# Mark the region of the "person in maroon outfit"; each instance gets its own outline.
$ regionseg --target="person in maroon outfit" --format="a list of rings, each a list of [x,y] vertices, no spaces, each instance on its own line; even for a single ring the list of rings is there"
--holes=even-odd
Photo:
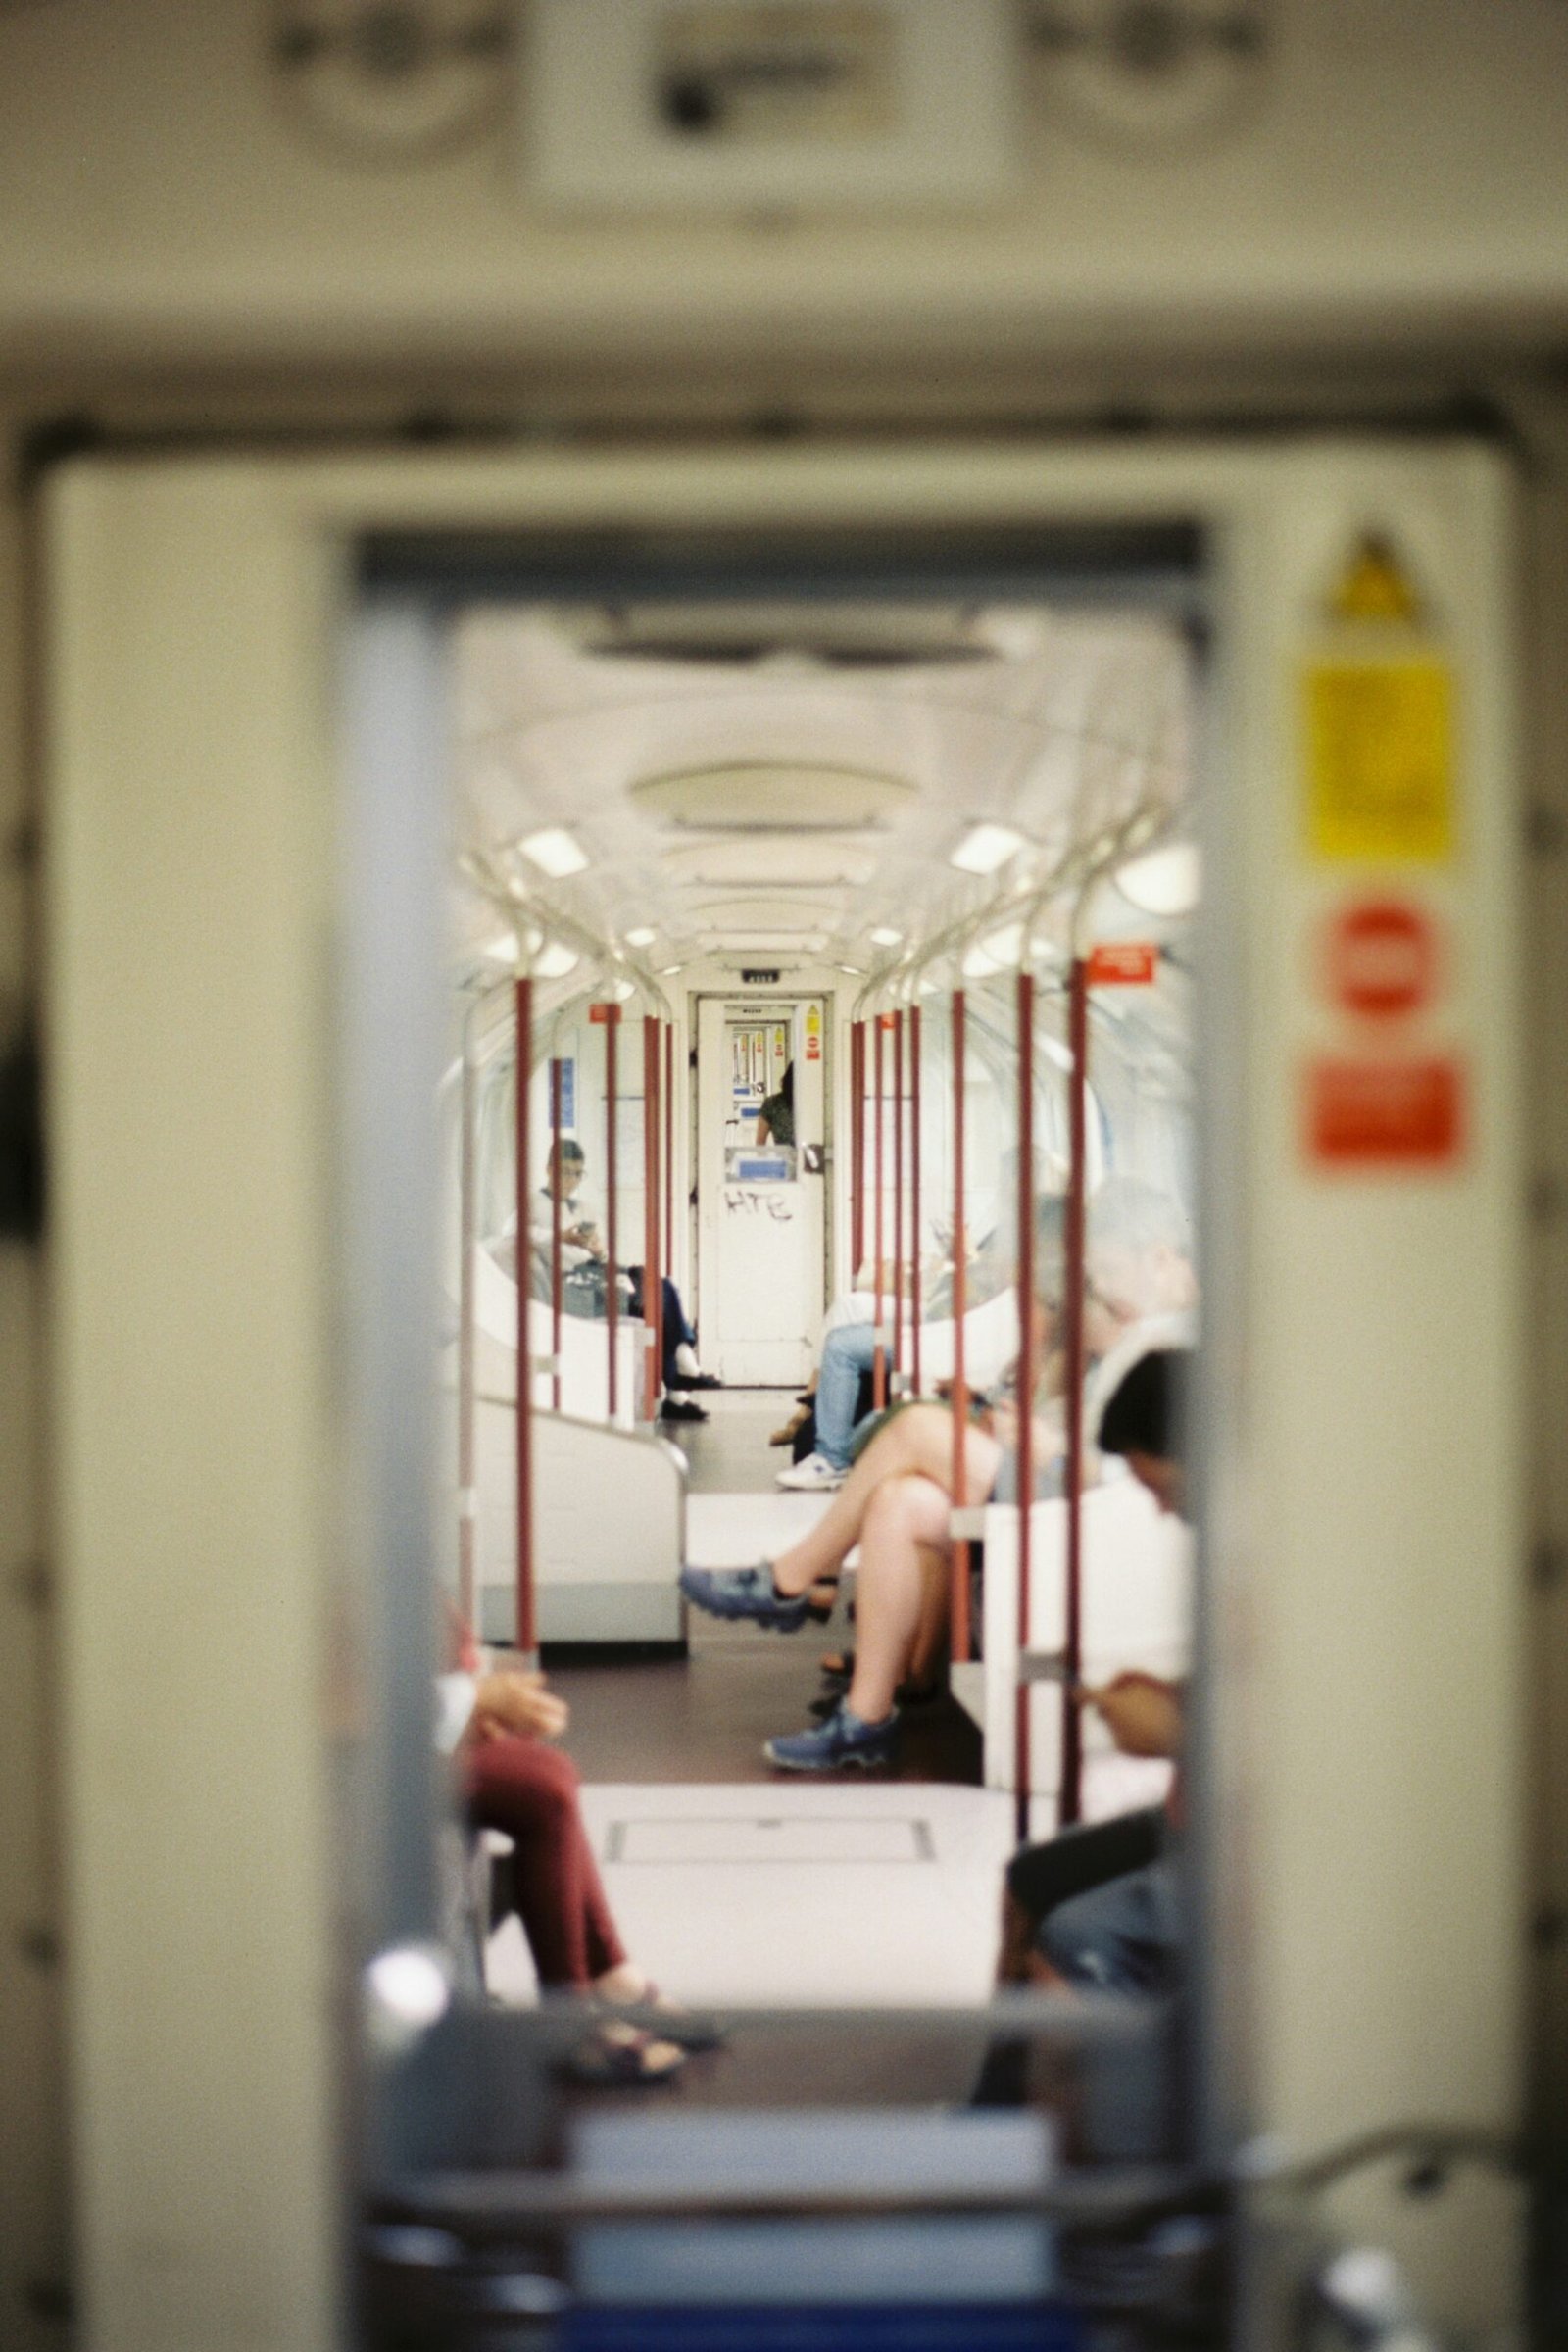
[[[465,1807],[471,1828],[502,1832],[513,1841],[512,1899],[526,1935],[543,1993],[572,1995],[610,2007],[654,2004],[658,1990],[627,1954],[612,1914],[581,1814],[579,1777],[568,1757],[547,1743],[565,1732],[568,1709],[537,1673],[508,1671],[471,1677],[472,1700],[456,1755]],[[607,2020],[569,2064],[579,2080],[627,2083],[664,2081],[684,2063],[686,2048],[618,2020]]]
[[[579,1777],[568,1756],[548,1744],[566,1729],[567,1709],[537,1674],[508,1673],[479,1676],[467,1735],[459,1753],[466,1814],[473,1828],[502,1832],[514,1841],[513,1896],[544,1990],[595,1991],[603,1998],[632,2003],[646,1996],[648,1981],[631,1965],[614,1924],[582,1819]]]

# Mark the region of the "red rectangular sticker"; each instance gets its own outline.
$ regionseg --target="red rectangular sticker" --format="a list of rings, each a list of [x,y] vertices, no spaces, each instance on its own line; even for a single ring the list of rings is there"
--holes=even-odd
[[[614,1002],[598,1002],[590,1004],[589,1011],[590,1023],[602,1025],[618,1024],[621,1018],[621,1005]]]
[[[1308,1069],[1306,1087],[1307,1150],[1316,1163],[1335,1167],[1421,1168],[1453,1165],[1463,1153],[1463,1077],[1456,1061],[1445,1058],[1388,1061],[1319,1061]]]
[[[1087,979],[1090,986],[1120,985],[1152,985],[1157,977],[1158,948],[1153,943],[1118,942],[1098,944],[1091,952],[1087,966]]]

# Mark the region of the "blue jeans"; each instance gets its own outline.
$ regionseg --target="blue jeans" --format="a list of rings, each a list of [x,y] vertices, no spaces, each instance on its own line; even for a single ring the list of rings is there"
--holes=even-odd
[[[856,1412],[861,1376],[873,1368],[875,1342],[873,1325],[854,1322],[829,1332],[823,1345],[814,1404],[817,1451],[838,1470],[847,1470],[850,1462],[850,1443],[856,1423]]]
[[[1106,1990],[1146,1992],[1168,1991],[1178,1980],[1182,1945],[1181,1904],[1174,1862],[1163,1858],[1056,1905],[1048,1915],[1039,1934],[1039,1946],[1048,1960],[1072,1984]]]

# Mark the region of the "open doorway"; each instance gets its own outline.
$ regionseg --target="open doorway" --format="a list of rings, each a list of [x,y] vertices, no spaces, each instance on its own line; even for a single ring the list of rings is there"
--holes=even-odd
[[[455,848],[449,956],[457,1002],[493,1041],[499,1116],[455,1062],[446,1096],[468,1110],[454,1166],[501,1156],[468,1180],[470,1270],[448,1261],[459,1429],[477,1419],[491,1442],[446,1471],[461,1499],[449,1590],[466,1623],[532,1628],[568,1726],[589,1837],[608,1896],[658,1983],[703,2003],[979,2003],[995,1983],[1002,1864],[1017,1838],[1163,1805],[1171,1761],[1126,1756],[1078,1691],[1130,1674],[1184,1683],[1190,1668],[1192,1549],[1085,1428],[1099,1367],[1124,1372],[1148,1345],[1196,1338],[1195,1051],[1197,569],[1163,550],[1106,540],[1095,571],[1056,576],[1050,549],[1019,541],[662,551],[658,601],[615,564],[546,599],[515,582],[447,603]],[[714,1582],[761,1563],[786,1586],[811,1562],[810,1607],[787,1629],[707,1602]],[[521,2005],[535,1996],[514,1916],[489,1954],[491,1991]],[[858,1715],[887,1734],[873,1758],[816,1756],[811,1740]],[[1150,858],[1179,884],[1147,906],[1116,882]],[[526,1448],[506,1340],[527,1325]],[[650,1602],[660,1591],[681,1614],[650,1647]],[[895,1526],[896,1505],[920,1497],[931,1526]],[[1019,1452],[1034,1502],[1018,1538]]]
[[[1518,1564],[1509,1299],[1517,1186],[1505,1007],[1510,930],[1502,467],[1474,449],[1270,449],[692,453],[226,469],[89,468],[60,498],[59,982],[62,1531],[70,1581],[68,1794],[88,1831],[75,1885],[74,1991],[88,2092],[117,2123],[83,2152],[83,2209],[108,2294],[140,2292],[112,2217],[213,2212],[189,2171],[166,2053],[197,2014],[213,2027],[190,2055],[216,2133],[211,2178],[224,2214],[278,2212],[277,2145],[317,2151],[314,2194],[330,2210],[323,1984],[334,1955],[402,1958],[432,1935],[430,1517],[457,1550],[459,1506],[423,1451],[433,1327],[416,1285],[439,1221],[429,1108],[442,1060],[424,1004],[450,969],[448,804],[450,614],[483,602],[595,602],[632,545],[691,564],[693,514],[751,533],[723,594],[758,593],[757,535],[786,551],[803,517],[862,556],[853,600],[911,583],[907,531],[1000,516],[1078,575],[1139,516],[1185,576],[1202,554],[1216,654],[1205,780],[1213,789],[1200,1161],[1208,1200],[1202,1422],[1211,1494],[1190,1839],[1208,1865],[1195,1918],[1195,2073],[1169,2141],[1223,2156],[1259,2127],[1310,2143],[1422,2109],[1489,2120],[1507,2112],[1513,2040],[1510,1581]],[[1453,828],[1419,835],[1396,877],[1455,949],[1421,1015],[1444,1075],[1415,1107],[1465,1100],[1474,1116],[1418,1130],[1447,1159],[1368,1170],[1388,1127],[1330,1119],[1322,1157],[1301,1144],[1302,1082],[1344,1067],[1360,1012],[1324,987],[1323,929],[1369,879],[1345,847],[1339,787],[1404,772],[1349,758],[1409,684],[1429,719],[1449,679],[1454,761],[1437,771]],[[405,2120],[420,2213],[445,2212],[475,2244],[500,2206],[527,2242],[578,2193],[548,2142],[550,2016],[451,2007],[403,2067],[365,2060]],[[801,980],[845,989],[838,1111],[862,1211],[896,1221],[888,1032],[871,967]],[[318,659],[352,617],[334,599],[348,541],[370,546],[355,665],[354,845],[335,910],[321,824],[335,771]],[[682,1019],[613,958],[635,905],[576,912],[553,899],[598,1003],[622,1004],[618,1073],[590,1114],[605,1123],[642,1058],[634,1022]],[[1004,920],[962,948],[980,967],[922,1006],[925,1078],[954,993],[1002,1043],[1018,1032],[1019,947]],[[1361,622],[1331,610],[1349,558],[1373,528],[1397,540],[1425,593],[1416,617]],[[818,2061],[792,2084],[856,2085],[888,2011],[809,2021]],[[239,1624],[247,1662],[228,1698],[229,1773],[212,1775],[206,1717],[186,1701]],[[347,1069],[330,1061],[320,947],[336,911],[346,939]],[[156,1726],[131,1812],[114,1776],[127,1710]],[[1032,972],[1040,1058],[1075,1051],[1051,999],[1049,939]],[[1139,1116],[1168,1082],[1153,1034],[1122,1098]],[[871,1302],[892,1401],[900,1285]],[[542,573],[493,542],[500,526],[554,535]],[[524,938],[485,977],[554,987]],[[667,1504],[627,1509],[613,1583]],[[549,1323],[524,1352],[546,1415],[555,1374]],[[890,2063],[873,2084],[906,2124],[916,2073]],[[192,1071],[235,1069],[234,1004],[244,1004],[243,1084],[193,1086]],[[883,1108],[883,1184],[849,1084]],[[836,1263],[851,1269],[855,1202],[835,1185]],[[464,2186],[488,2085],[482,2144],[506,2179]],[[1301,727],[1302,682],[1342,720],[1325,738]],[[186,871],[194,824],[205,860],[200,922],[191,921]],[[336,1147],[349,1164],[336,1229],[321,1198]],[[165,1931],[157,1979],[135,1965],[155,1904]],[[124,1378],[124,1334],[175,1334]],[[1080,2047],[1102,2023],[1089,2004],[1050,2031]],[[413,2074],[446,2100],[421,2138]],[[249,1867],[261,1805],[272,1827],[266,1874]],[[318,1702],[329,1625],[334,1682],[329,1733]],[[1088,1163],[1099,1112],[1070,1091]],[[345,1826],[326,1801],[346,1777],[358,1793]],[[461,1060],[457,1008],[442,1001],[449,1061]],[[1038,1141],[1049,1151],[1052,1085],[1042,1073]],[[1346,691],[1368,665],[1393,698]],[[691,1182],[677,1134],[668,1201]],[[239,528],[268,560],[233,565]],[[1444,1956],[1412,1987],[1411,1954]]]

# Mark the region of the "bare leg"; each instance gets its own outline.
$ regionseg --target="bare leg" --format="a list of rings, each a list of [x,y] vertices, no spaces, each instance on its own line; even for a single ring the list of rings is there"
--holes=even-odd
[[[923,1404],[900,1412],[867,1446],[816,1527],[772,1562],[778,1592],[798,1595],[819,1578],[835,1574],[861,1536],[869,1505],[884,1481],[913,1475],[940,1489],[944,1497],[951,1495],[953,1426],[951,1412],[943,1406]],[[1002,1451],[995,1439],[972,1427],[965,1433],[965,1503],[979,1503],[990,1493]],[[937,1540],[946,1544],[946,1511]]]
[[[934,1565],[946,1559],[949,1499],[945,1489],[920,1474],[907,1474],[882,1480],[864,1512],[857,1597],[858,1633],[855,1673],[845,1702],[865,1723],[880,1723],[892,1711],[895,1691],[907,1667],[925,1608]]]
[[[945,1545],[938,1549],[927,1549],[924,1556],[924,1585],[921,1612],[906,1671],[909,1682],[923,1689],[935,1682],[946,1646],[950,1615],[950,1549]]]
[[[1035,1924],[1004,1880],[1002,1906],[1002,1930],[997,1974],[998,1984],[1015,1984],[1029,1982],[1029,1963],[1034,1951]]]

